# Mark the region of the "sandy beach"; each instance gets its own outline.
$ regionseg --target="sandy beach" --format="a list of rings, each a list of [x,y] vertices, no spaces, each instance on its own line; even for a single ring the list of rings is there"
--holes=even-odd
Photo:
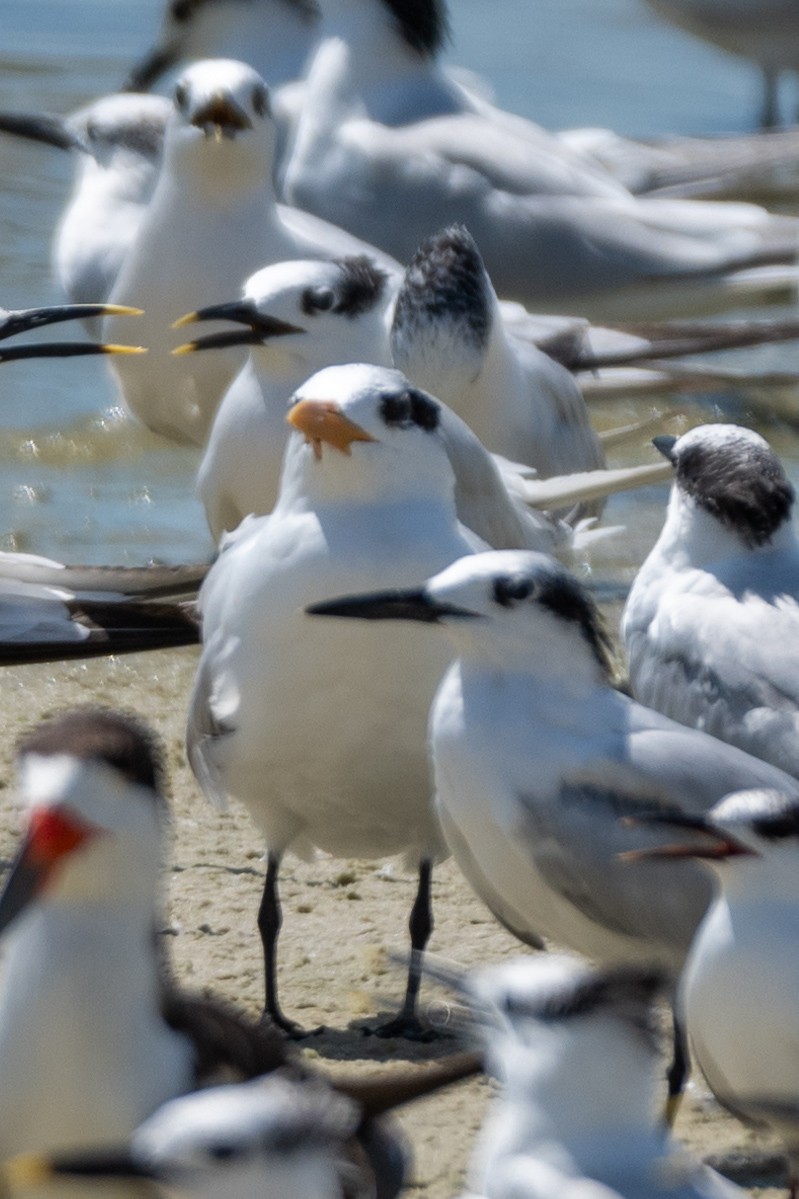
[[[133,711],[157,727],[168,753],[173,823],[168,879],[168,912],[165,931],[178,978],[191,989],[222,996],[257,1014],[262,1000],[261,958],[255,918],[264,876],[263,845],[244,810],[216,811],[204,799],[188,767],[183,746],[185,707],[198,652],[190,649],[71,664],[4,669],[2,676],[3,733],[0,772],[7,798],[2,807],[2,859],[7,867],[17,841],[18,815],[10,783],[14,741],[31,723],[76,703],[105,703]],[[428,1044],[381,1040],[363,1033],[378,1013],[393,1013],[402,991],[403,975],[391,958],[406,951],[406,924],[416,882],[397,862],[340,861],[321,857],[311,864],[287,858],[282,878],[284,921],[280,950],[282,999],[287,1013],[309,1028],[324,1023],[326,1031],[303,1042],[303,1052],[324,1069],[373,1070],[386,1065],[428,1060],[459,1048],[456,1040],[444,1039]],[[431,1199],[449,1199],[462,1187],[471,1147],[494,1084],[481,1078],[404,1111],[401,1118],[415,1156],[410,1191]],[[433,952],[466,966],[496,961],[521,949],[471,893],[451,861],[435,871]],[[678,1123],[678,1135],[695,1153],[750,1157],[770,1148],[769,1143],[722,1113],[699,1078],[691,1083]],[[426,983],[421,997],[438,1021],[446,1021],[448,997]],[[754,1190],[753,1194],[778,1195],[778,1190]]]

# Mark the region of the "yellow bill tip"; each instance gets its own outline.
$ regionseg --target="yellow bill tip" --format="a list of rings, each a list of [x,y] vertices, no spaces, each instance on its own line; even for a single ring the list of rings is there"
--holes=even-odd
[[[192,311],[192,312],[185,314],[172,323],[171,328],[178,329],[193,323],[198,320],[198,315],[197,311]]]
[[[139,316],[144,314],[144,310],[140,308],[122,305],[112,304],[104,304],[103,309],[104,315],[118,316],[122,315]]]
[[[195,351],[197,347],[197,343],[194,341],[184,343],[172,349],[171,353],[174,356],[181,356],[186,355]]]
[[[52,1169],[50,1161],[43,1154],[31,1153],[23,1153],[10,1158],[1,1165],[0,1173],[9,1191],[31,1189],[49,1181],[52,1177]]]
[[[101,347],[102,351],[107,354],[125,354],[127,355],[148,353],[148,347],[110,343],[103,343]]]

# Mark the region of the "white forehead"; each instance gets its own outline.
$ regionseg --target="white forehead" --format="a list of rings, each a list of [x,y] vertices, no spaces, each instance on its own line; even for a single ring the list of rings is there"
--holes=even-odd
[[[295,393],[297,399],[332,400],[342,404],[364,398],[373,397],[376,401],[381,394],[401,391],[411,386],[406,376],[400,371],[371,364],[354,363],[328,367],[315,373]]]
[[[211,94],[220,90],[232,93],[239,92],[245,88],[263,85],[263,79],[253,67],[234,59],[206,59],[195,63],[182,73],[177,86],[187,87],[192,95],[200,95]]]
[[[534,577],[544,570],[551,572],[551,561],[546,555],[531,551],[488,551],[459,559],[431,580],[431,585],[434,589],[475,585],[488,587],[494,580],[511,575],[523,574]]]
[[[564,954],[547,954],[532,956],[518,956],[496,966],[472,972],[467,978],[467,989],[480,1001],[500,1005],[511,997],[532,1007],[543,1006],[555,998],[569,994],[591,976],[591,969],[584,960]]]
[[[751,446],[770,451],[770,446],[764,438],[752,430],[732,424],[709,424],[696,427],[678,439],[673,449],[676,455],[683,450],[698,446],[722,450],[737,446]]]
[[[267,266],[249,277],[244,286],[244,297],[257,303],[267,298],[304,290],[309,287],[320,286],[329,286],[334,287],[340,282],[341,274],[340,268],[333,262],[320,260],[289,260]]]

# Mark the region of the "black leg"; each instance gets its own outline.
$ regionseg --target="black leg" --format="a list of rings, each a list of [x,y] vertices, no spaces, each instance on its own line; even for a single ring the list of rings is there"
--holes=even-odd
[[[433,1031],[422,1026],[416,1013],[417,999],[421,981],[421,972],[423,953],[433,929],[431,894],[432,864],[429,859],[423,859],[419,866],[419,879],[416,897],[410,914],[409,927],[411,942],[411,955],[404,1002],[400,1011],[395,1019],[375,1030],[377,1035],[384,1037],[402,1036],[410,1039],[429,1040],[436,1035]]]
[[[690,1059],[686,1035],[677,1015],[673,1011],[673,1058],[667,1074],[668,1093],[666,1111],[666,1120],[669,1126],[673,1126],[676,1119],[686,1083],[690,1072]]]
[[[278,999],[277,976],[277,941],[282,922],[282,916],[278,890],[278,878],[281,856],[270,852],[267,861],[267,868],[264,889],[258,915],[258,926],[263,948],[265,977],[265,1000],[264,1017],[272,1022],[290,1036],[295,1037],[303,1035],[303,1031],[300,1026],[283,1015]]]

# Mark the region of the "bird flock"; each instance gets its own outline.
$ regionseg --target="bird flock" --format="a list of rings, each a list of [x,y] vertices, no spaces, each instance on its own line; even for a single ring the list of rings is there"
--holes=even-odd
[[[799,566],[793,487],[775,451],[757,431],[722,417],[664,433],[660,418],[596,430],[591,400],[704,389],[689,355],[798,338],[799,321],[722,314],[794,295],[799,279],[799,220],[746,199],[753,171],[784,170],[795,150],[792,131],[673,149],[668,190],[658,186],[652,148],[629,140],[621,158],[591,150],[609,142],[557,135],[495,105],[480,80],[442,65],[449,28],[445,0],[168,0],[152,48],[121,89],[70,114],[0,112],[0,135],[33,139],[74,160],[75,182],[52,242],[63,305],[0,311],[0,360],[104,355],[129,421],[196,455],[196,499],[215,551],[199,564],[89,567],[18,552],[0,555],[0,663],[19,665],[195,645],[194,685],[168,702],[184,715],[186,760],[211,805],[243,804],[266,862],[251,946],[264,982],[261,1012],[243,1011],[238,994],[193,996],[174,977],[163,929],[168,783],[157,709],[143,721],[108,701],[49,715],[18,742],[15,788],[23,832],[0,893],[0,1193],[150,1194],[198,1199],[395,1199],[412,1181],[410,1150],[393,1113],[485,1070],[499,1085],[471,1154],[464,1196],[500,1199],[731,1199],[743,1190],[685,1151],[670,1128],[691,1072],[735,1118],[778,1139],[791,1199],[799,1195],[799,1057],[796,1050],[799,919]],[[415,876],[404,992],[390,1020],[365,1023],[387,1068],[365,1076],[302,1052],[320,1033],[299,1023],[281,969],[281,875],[287,855],[402,861]],[[630,534],[605,517],[614,493],[666,480],[672,485],[661,532],[627,591],[620,623],[605,605],[595,546]],[[519,951],[467,971],[455,943],[430,956],[435,869],[448,856]],[[723,22],[752,30],[751,54],[768,80],[763,123],[774,124],[776,73],[795,68],[787,32],[779,55],[753,4],[649,0],[652,7],[736,52],[750,52]],[[19,334],[78,319],[92,340],[19,342]],[[425,1064],[397,1065],[402,1044],[443,1045]],[[711,367],[706,388],[744,389],[747,374]],[[446,987],[449,1027],[431,1018],[424,989]],[[636,466],[610,466],[620,444],[635,446]]]

